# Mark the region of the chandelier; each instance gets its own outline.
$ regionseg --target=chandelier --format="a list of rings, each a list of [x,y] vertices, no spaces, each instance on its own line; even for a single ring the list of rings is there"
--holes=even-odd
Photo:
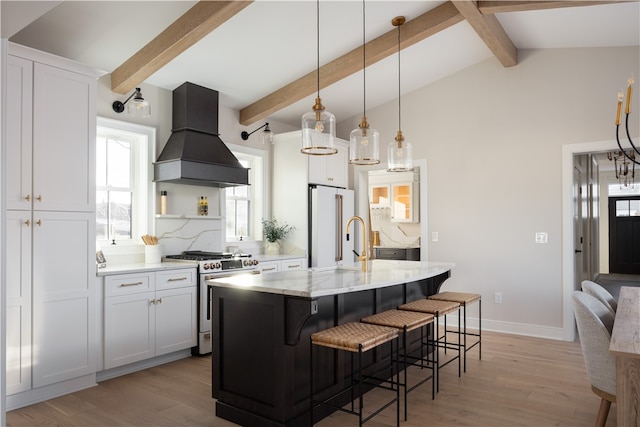
[[[623,151],[609,152],[607,153],[607,157],[610,161],[614,161],[616,177],[619,181],[620,187],[634,187],[635,171],[635,152],[629,149],[628,153]],[[631,164],[631,170],[629,167]]]
[[[640,162],[636,160],[635,155],[640,155],[640,150],[634,144],[631,138],[629,130],[629,117],[631,109],[632,87],[634,80],[632,76],[628,80],[627,92],[625,110],[625,129],[628,141],[633,150],[629,150],[628,154],[623,148],[619,137],[619,133],[621,118],[622,102],[623,104],[624,96],[622,90],[618,91],[617,111],[615,125],[616,123],[616,140],[620,150],[617,154],[624,156],[624,161],[621,165],[622,168],[624,165],[624,170],[628,170],[628,163],[625,166],[625,162],[630,162],[634,164],[640,164]],[[618,177],[618,169],[616,164],[616,174]],[[632,170],[632,175],[634,172],[634,167]]]

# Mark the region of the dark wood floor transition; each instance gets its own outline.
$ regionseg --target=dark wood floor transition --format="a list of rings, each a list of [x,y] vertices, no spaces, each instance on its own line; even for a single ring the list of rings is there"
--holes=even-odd
[[[567,426],[573,427],[594,425],[599,401],[590,388],[579,343],[573,343],[486,332],[483,336],[483,359],[479,362],[476,349],[469,352],[467,373],[457,378],[457,367],[453,363],[442,369],[440,391],[435,400],[431,400],[430,384],[425,384],[409,395],[409,420],[400,424],[407,427],[448,427],[452,426],[505,427],[527,426],[536,427]],[[7,416],[8,427],[61,426],[196,426],[225,427],[235,425],[215,417],[214,401],[211,397],[210,357],[193,357],[103,382],[96,387],[9,412]],[[357,419],[344,414],[335,414],[317,425],[327,427],[357,425]],[[392,426],[395,422],[393,410],[388,410],[366,424],[373,427]],[[616,406],[612,405],[607,427],[616,426]]]

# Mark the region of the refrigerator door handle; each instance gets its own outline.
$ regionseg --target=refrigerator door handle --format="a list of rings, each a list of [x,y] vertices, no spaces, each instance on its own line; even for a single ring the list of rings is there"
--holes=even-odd
[[[337,224],[336,231],[337,235],[335,241],[336,239],[336,254],[335,261],[343,261],[343,243],[342,238],[343,232],[342,228],[343,220],[342,216],[343,210],[343,196],[339,194],[335,194],[336,204],[336,218]]]

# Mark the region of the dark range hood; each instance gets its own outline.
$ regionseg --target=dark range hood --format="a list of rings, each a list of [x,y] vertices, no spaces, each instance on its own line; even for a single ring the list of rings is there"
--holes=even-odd
[[[172,134],[154,165],[154,181],[214,187],[229,187],[249,184],[248,169],[243,167],[220,138],[218,132],[218,105],[219,95],[217,91],[186,82],[173,91],[173,113]]]

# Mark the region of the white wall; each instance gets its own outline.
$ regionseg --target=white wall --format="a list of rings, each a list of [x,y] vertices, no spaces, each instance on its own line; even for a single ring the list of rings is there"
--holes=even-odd
[[[617,48],[520,50],[518,66],[504,69],[496,59],[490,59],[402,97],[403,134],[414,146],[414,158],[427,158],[428,172],[428,230],[439,232],[439,242],[429,242],[430,260],[451,261],[457,263],[450,278],[442,289],[478,292],[483,295],[483,328],[555,338],[563,337],[562,228],[562,145],[613,139],[617,90],[625,86],[629,74],[638,74],[639,50],[637,46]],[[381,132],[381,162],[386,163],[386,143],[392,141],[397,129],[397,110],[397,101],[367,111],[369,122]],[[359,116],[340,122],[337,133],[344,138],[358,122]],[[548,244],[535,244],[535,232],[548,232]],[[503,293],[503,304],[494,304],[494,291]],[[634,97],[632,111],[638,111],[638,96]],[[637,137],[639,121],[636,114],[634,131]]]

